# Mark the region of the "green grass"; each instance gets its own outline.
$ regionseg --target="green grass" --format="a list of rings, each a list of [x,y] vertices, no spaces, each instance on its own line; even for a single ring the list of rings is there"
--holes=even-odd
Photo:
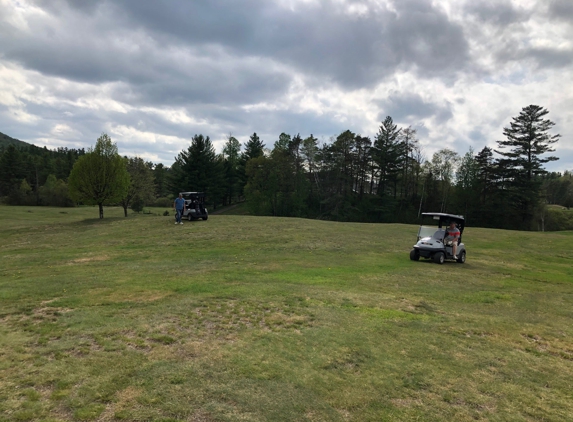
[[[215,211],[218,215],[243,215],[241,216],[251,215],[246,201],[228,206]]]
[[[412,262],[407,257],[417,231],[416,226],[339,223],[296,219],[219,215],[178,227],[157,208],[155,214],[122,216],[122,209],[105,208],[105,220],[97,220],[97,208],[28,208],[0,206],[0,421],[50,420],[313,421],[423,420],[560,421],[573,419],[573,266],[573,232],[539,233],[467,228],[463,236],[469,252],[467,264]]]

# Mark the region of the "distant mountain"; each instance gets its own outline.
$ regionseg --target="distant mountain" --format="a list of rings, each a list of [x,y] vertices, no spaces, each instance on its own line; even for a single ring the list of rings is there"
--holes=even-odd
[[[2,147],[6,147],[11,144],[17,147],[21,147],[30,146],[31,144],[24,142],[14,138],[12,138],[0,132],[0,148]]]

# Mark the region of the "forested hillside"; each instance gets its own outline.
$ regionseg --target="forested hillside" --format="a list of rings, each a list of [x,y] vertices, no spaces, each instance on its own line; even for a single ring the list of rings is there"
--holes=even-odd
[[[85,153],[85,149],[75,149],[59,148],[55,150],[51,150],[24,143],[16,144],[11,143],[7,146],[0,146],[0,197],[4,197],[4,201],[12,204],[27,205],[45,205],[70,206],[74,204],[69,198],[66,182],[77,158]]]
[[[14,145],[19,147],[23,147],[31,145],[27,143],[11,137],[1,132],[0,133],[0,148],[5,147],[9,145]]]
[[[465,215],[468,225],[527,230],[573,229],[570,218],[556,212],[561,209],[547,205],[559,205],[568,209],[573,205],[573,177],[571,172],[547,173],[543,164],[557,159],[552,153],[560,135],[550,133],[553,123],[545,117],[549,111],[533,105],[524,108],[504,131],[505,140],[497,141],[497,148],[485,147],[477,152],[470,148],[463,156],[445,147],[427,158],[420,144],[416,130],[411,127],[399,128],[388,115],[372,138],[347,130],[321,144],[313,135],[306,137],[281,133],[270,150],[255,132],[243,146],[234,136],[229,137],[221,153],[217,154],[209,137],[199,133],[192,137],[189,147],[179,153],[171,167],[132,158],[123,157],[130,180],[129,188],[115,204],[122,204],[127,215],[127,208],[141,209],[143,205],[169,206],[174,195],[181,191],[205,191],[210,209],[245,201],[252,215],[301,217],[343,221],[412,223],[425,211],[445,212]],[[8,204],[73,205],[67,186],[69,175],[78,157],[98,152],[63,148],[54,151],[37,147],[8,145],[0,148],[0,194]],[[110,143],[114,156],[118,148]]]

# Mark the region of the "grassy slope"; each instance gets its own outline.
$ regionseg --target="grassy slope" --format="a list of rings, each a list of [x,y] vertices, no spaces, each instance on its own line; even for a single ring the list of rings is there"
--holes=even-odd
[[[106,219],[98,221],[96,208],[67,209],[0,207],[0,420],[52,419],[141,420],[422,420],[532,420],[563,421],[573,416],[572,242],[572,233],[526,233],[468,228],[464,239],[469,250],[467,265],[408,261],[408,253],[416,233],[415,226],[346,224],[307,220],[214,215],[208,220],[174,226],[171,217],[137,215],[121,219],[121,209],[106,209]]]

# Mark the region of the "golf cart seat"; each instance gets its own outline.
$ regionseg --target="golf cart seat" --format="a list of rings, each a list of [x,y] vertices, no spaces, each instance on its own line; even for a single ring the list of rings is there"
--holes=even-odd
[[[443,241],[445,236],[446,231],[442,229],[438,229],[432,236],[432,238],[441,241]]]

